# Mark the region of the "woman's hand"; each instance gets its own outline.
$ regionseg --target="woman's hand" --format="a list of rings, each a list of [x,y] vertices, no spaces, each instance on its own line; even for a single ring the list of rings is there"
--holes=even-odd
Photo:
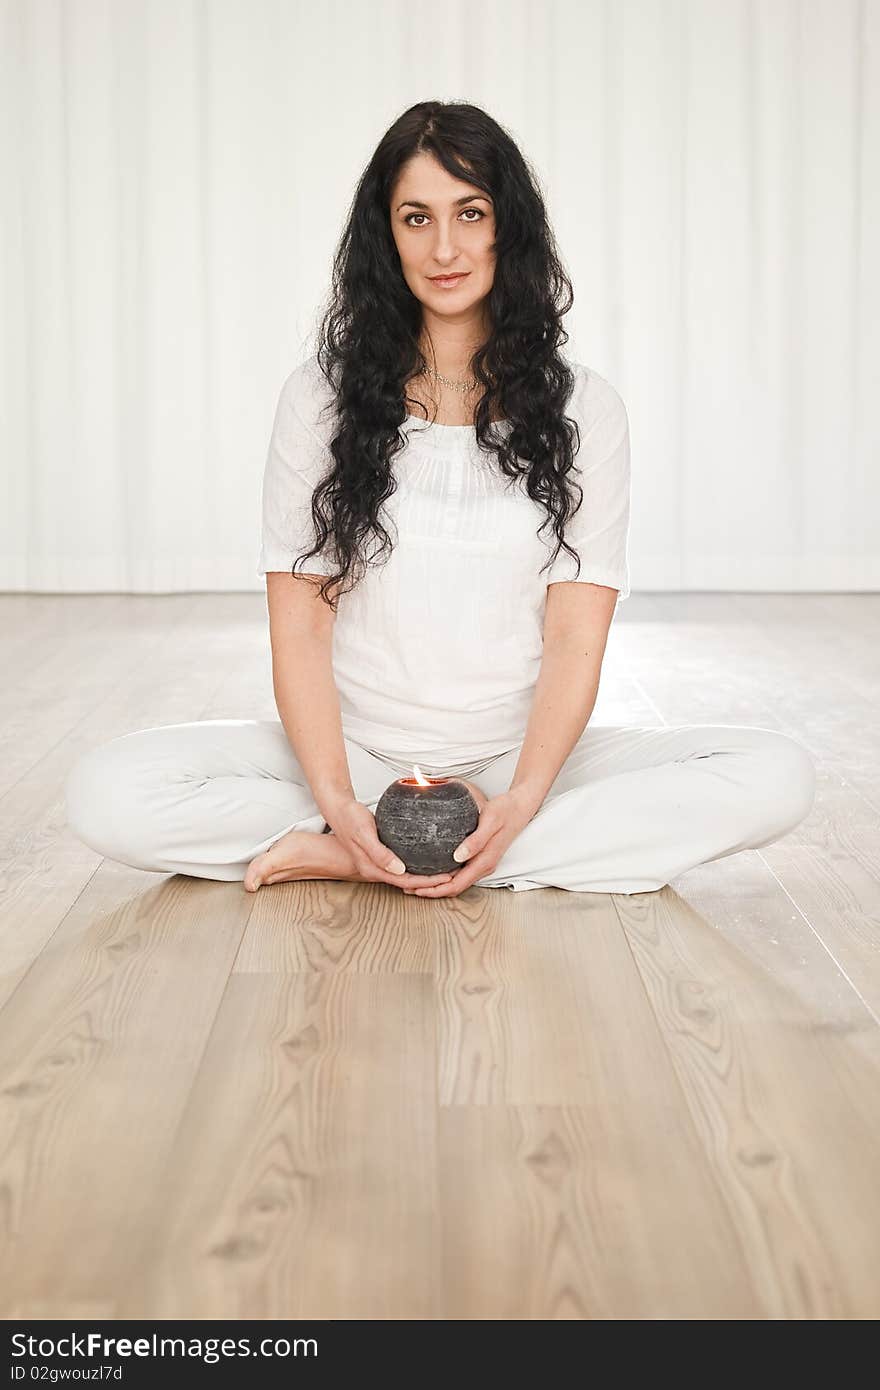
[[[465,782],[477,801],[480,811],[479,825],[461,844],[461,849],[468,852],[464,868],[455,872],[448,883],[431,886],[421,886],[403,890],[418,896],[433,897],[457,896],[479,879],[492,873],[508,847],[534,815],[536,808],[517,791],[511,790],[490,799],[470,782]]]
[[[442,885],[452,879],[452,873],[425,875],[408,873],[395,853],[381,842],[378,836],[374,815],[367,806],[355,799],[348,798],[332,805],[323,813],[327,822],[356,865],[359,876],[364,880],[385,882],[406,890],[421,886]],[[392,867],[396,864],[401,865],[403,872],[395,872]]]

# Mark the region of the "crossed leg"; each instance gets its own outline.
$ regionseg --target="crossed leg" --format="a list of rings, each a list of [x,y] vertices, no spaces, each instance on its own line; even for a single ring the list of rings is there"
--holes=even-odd
[[[548,792],[542,806],[480,886],[528,889],[552,885],[577,891],[639,892],[658,888],[693,865],[772,842],[798,824],[814,804],[815,768],[807,749],[786,735],[759,727],[698,725],[673,728],[606,728],[588,725]],[[68,822],[79,838],[106,857],[144,869],[230,881],[243,881],[249,863],[292,829],[321,832],[325,822],[279,720],[211,720],[143,729],[111,740],[87,752],[72,768],[66,787]],[[400,774],[389,761],[345,739],[354,795],[373,810],[388,783]],[[455,773],[471,780],[490,798],[509,787],[519,754],[518,748]]]
[[[503,855],[492,874],[477,880],[477,885],[521,890],[553,885],[570,890],[629,893],[656,890],[693,866],[775,841],[802,821],[813,806],[816,778],[812,757],[799,742],[777,731],[751,726],[706,725],[619,728],[588,725],[566,760],[535,816]],[[490,797],[507,788],[514,776],[518,749],[497,759],[476,779]]]

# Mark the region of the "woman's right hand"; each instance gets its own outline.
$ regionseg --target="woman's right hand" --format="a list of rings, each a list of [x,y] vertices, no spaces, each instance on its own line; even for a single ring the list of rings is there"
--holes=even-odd
[[[452,873],[422,875],[406,872],[394,872],[393,865],[403,865],[397,855],[379,839],[374,814],[367,806],[355,799],[347,799],[333,805],[323,812],[326,820],[355,863],[359,876],[364,880],[385,882],[401,888],[427,887],[446,883],[453,877]]]

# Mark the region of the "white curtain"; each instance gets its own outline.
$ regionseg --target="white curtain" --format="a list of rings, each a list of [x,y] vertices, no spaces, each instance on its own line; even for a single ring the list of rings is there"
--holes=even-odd
[[[291,0],[1,0],[0,442],[4,485],[0,587],[6,591],[163,593],[192,590],[257,590],[260,480],[278,392],[287,373],[311,351],[316,311],[328,288],[331,254],[358,176],[383,130],[408,105],[427,98],[467,99],[485,107],[514,134],[538,174],[576,295],[567,352],[603,373],[622,393],[630,415],[633,476],[632,589],[870,590],[880,588],[880,479],[877,416],[880,381],[880,0],[479,0],[295,3]]]

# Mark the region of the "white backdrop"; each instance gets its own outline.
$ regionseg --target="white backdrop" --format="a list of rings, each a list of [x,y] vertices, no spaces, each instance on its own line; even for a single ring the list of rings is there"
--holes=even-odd
[[[869,590],[880,588],[880,478],[877,413],[880,396],[880,0],[449,0],[442,6],[417,0],[0,0],[2,180],[0,184],[0,437],[4,483],[0,590],[45,592],[257,590],[260,477],[282,380],[311,350],[315,314],[329,284],[330,260],[356,180],[386,125],[414,101],[467,99],[484,106],[513,133],[539,176],[576,297],[567,352],[606,375],[629,407],[633,471],[630,565],[633,589]]]

